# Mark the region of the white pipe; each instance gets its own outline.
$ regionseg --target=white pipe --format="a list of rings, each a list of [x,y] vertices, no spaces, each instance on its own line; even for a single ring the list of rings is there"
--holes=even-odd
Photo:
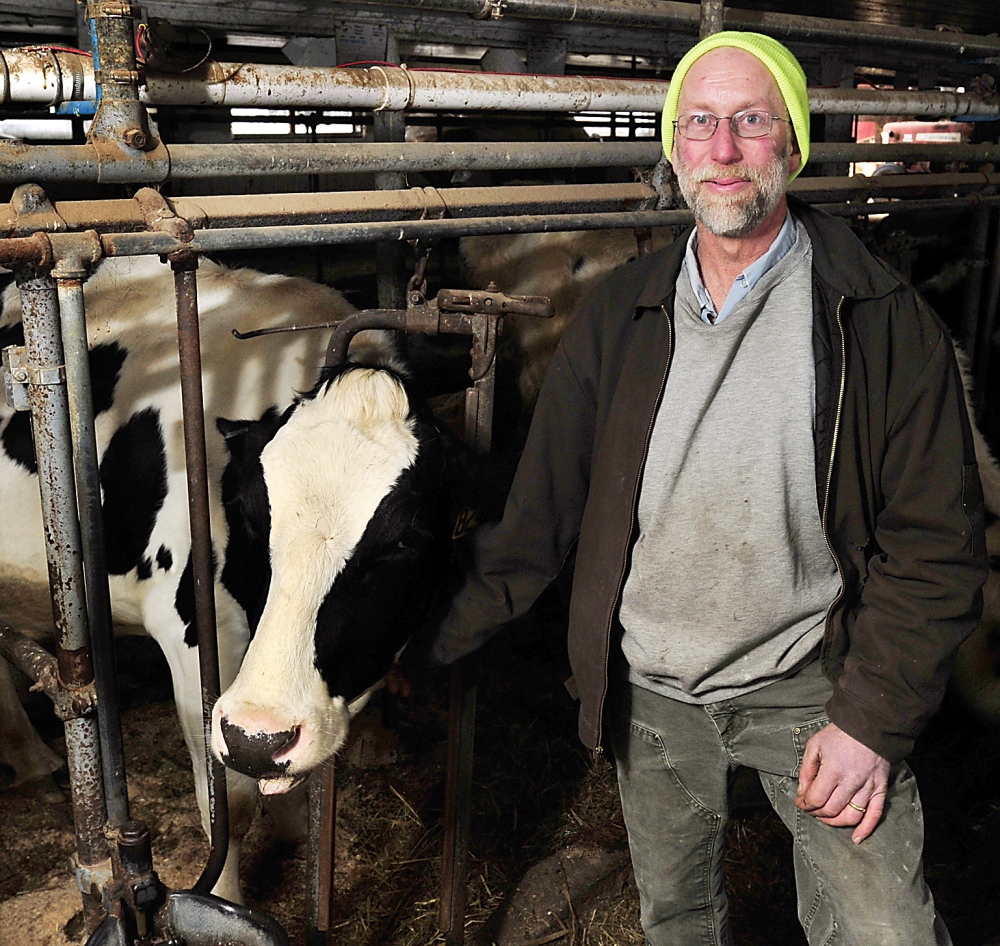
[[[182,75],[149,73],[139,94],[146,105],[171,105],[282,108],[324,108],[385,110],[599,112],[660,112],[669,82],[575,76],[501,75],[423,70],[376,66],[367,70],[212,62],[197,73]],[[94,97],[93,67],[89,57],[47,50],[0,50],[0,104],[6,101],[47,105]],[[810,88],[810,110],[816,114],[896,114],[933,117],[969,115],[997,117],[1000,107],[970,94],[934,91],[890,91]]]
[[[0,51],[0,103],[34,104],[44,108],[75,100],[94,100],[96,95],[93,65],[89,56],[53,50],[47,46]]]

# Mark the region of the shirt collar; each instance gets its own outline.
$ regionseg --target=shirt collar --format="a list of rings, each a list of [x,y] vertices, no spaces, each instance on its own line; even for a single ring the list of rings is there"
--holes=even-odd
[[[717,324],[723,321],[741,300],[746,297],[763,275],[786,255],[797,240],[797,231],[790,210],[786,214],[782,227],[767,251],[760,257],[749,265],[736,278],[721,309],[717,311],[701,277],[696,254],[697,246],[697,229],[693,230],[687,244],[684,262],[692,287],[701,308],[701,318],[707,324]]]

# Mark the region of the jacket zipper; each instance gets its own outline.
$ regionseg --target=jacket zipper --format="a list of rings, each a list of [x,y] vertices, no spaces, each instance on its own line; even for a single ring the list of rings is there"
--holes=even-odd
[[[653,430],[669,372],[673,353],[673,321],[665,305],[661,305],[661,310],[667,319],[668,337],[666,361],[659,391],[645,437],[640,472],[634,483],[631,504],[631,516],[633,523],[637,513],[637,506],[641,473],[645,466]],[[595,758],[603,757],[602,737],[603,733],[603,714],[608,688],[608,679],[610,667],[610,644],[614,611],[614,607],[609,616],[605,639],[605,679],[597,714],[597,737],[594,753]],[[626,575],[627,548],[621,564],[614,602],[616,606],[620,599]]]
[[[821,527],[827,547],[836,565],[840,582],[840,590],[827,609],[824,624],[824,641],[823,650],[827,648],[830,632],[830,621],[832,612],[845,593],[845,581],[843,568],[830,539],[828,527],[828,514],[835,455],[838,442],[846,383],[846,345],[841,313],[846,296],[841,296],[836,309],[835,318],[839,335],[841,360],[840,369],[840,382],[835,415],[821,518]]]

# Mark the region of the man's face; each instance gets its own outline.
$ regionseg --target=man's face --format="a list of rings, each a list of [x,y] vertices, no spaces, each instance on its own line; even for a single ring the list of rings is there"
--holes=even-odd
[[[790,171],[798,167],[799,155],[791,149],[792,132],[789,122],[775,121],[769,134],[761,138],[742,138],[736,135],[727,120],[720,121],[712,137],[701,142],[675,134],[673,160],[681,192],[699,224],[715,235],[737,238],[751,234],[782,204]],[[702,111],[724,119],[747,109],[758,109],[787,120],[788,112],[773,76],[756,57],[740,49],[725,47],[713,50],[698,59],[685,76],[678,105],[678,116]]]

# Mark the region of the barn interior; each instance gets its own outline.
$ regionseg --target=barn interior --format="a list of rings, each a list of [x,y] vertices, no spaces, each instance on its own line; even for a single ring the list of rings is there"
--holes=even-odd
[[[268,4],[159,0],[133,5],[110,0],[0,0],[0,265],[52,262],[30,239],[46,233],[56,252],[84,252],[69,240],[100,233],[101,253],[173,253],[186,239],[171,221],[192,221],[198,251],[229,265],[301,275],[339,288],[359,310],[405,310],[415,287],[428,300],[441,288],[476,288],[461,237],[618,228],[634,235],[638,255],[656,226],[680,234],[690,222],[660,149],[659,108],[673,68],[698,37],[723,28],[763,31],[787,44],[807,71],[812,111],[812,160],[789,191],[845,219],[872,252],[914,283],[959,341],[969,360],[977,422],[994,450],[1000,449],[1000,169],[1000,6],[991,0],[955,0],[943,8],[926,0],[741,0],[739,6],[659,0],[269,0]],[[461,942],[609,944],[641,943],[612,774],[576,745],[575,706],[565,693],[562,606],[555,588],[526,620],[497,639],[481,673],[467,882],[451,916],[440,910],[447,684],[437,680],[410,702],[387,697],[374,710],[386,723],[391,751],[348,757],[336,775],[342,797],[329,912],[308,901],[312,869],[259,841],[247,900],[282,923],[294,942],[355,944]],[[948,704],[913,761],[927,793],[928,872],[957,946],[1000,944],[995,853],[1000,840],[1000,730]],[[30,836],[8,863],[0,891],[0,946],[85,942],[95,913],[83,913],[74,887],[57,886],[73,844],[69,810],[17,793],[0,796],[0,827]],[[772,865],[789,855],[780,827],[750,789],[730,837],[734,930],[746,944],[801,944],[791,878]],[[131,638],[116,644],[121,665],[146,668],[121,684],[128,767],[147,788],[150,820],[186,803],[169,783],[185,765],[183,745],[153,709],[170,701],[155,648]],[[414,337],[409,349],[436,373],[431,389],[444,395],[467,385],[469,340]],[[178,829],[153,828],[153,864],[208,857],[195,812]],[[519,392],[498,366],[493,440],[509,447],[521,437]],[[46,697],[34,694],[33,715],[54,741],[61,738]],[[143,726],[165,746],[152,760],[138,755]],[[192,885],[203,864],[184,864],[177,876]],[[25,906],[42,889],[51,907]],[[104,56],[95,84],[94,50]]]

